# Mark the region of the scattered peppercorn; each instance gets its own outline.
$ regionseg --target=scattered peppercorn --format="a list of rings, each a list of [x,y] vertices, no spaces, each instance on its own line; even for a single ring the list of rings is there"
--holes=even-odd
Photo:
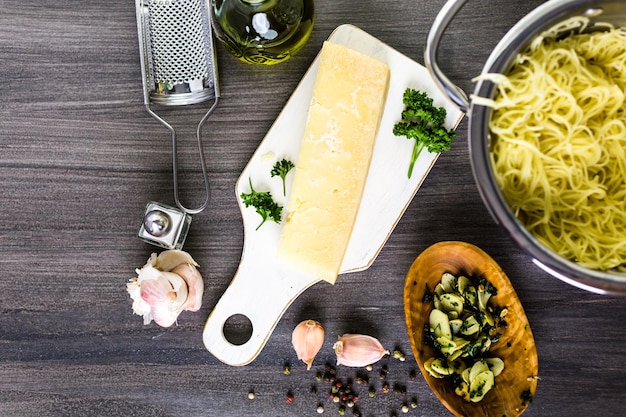
[[[407,390],[406,387],[400,384],[394,384],[393,391],[394,393],[399,394],[406,394]]]
[[[327,382],[331,385],[321,389],[327,393],[330,402],[337,404],[337,411],[341,417],[347,414],[353,417],[363,417],[357,405],[359,391],[364,388],[358,388],[359,384],[367,387],[368,396],[373,399],[377,394],[377,389],[381,389],[385,393],[389,393],[392,389],[395,394],[407,394],[406,380],[388,382],[389,377],[392,372],[395,380],[396,375],[395,360],[381,365],[379,374],[381,382],[380,388],[371,379],[369,372],[373,371],[373,365],[369,365],[346,375],[342,373],[340,378],[338,370],[330,362],[326,363],[324,368],[314,372],[315,381],[322,381]],[[404,396],[404,402],[395,405],[396,410],[387,408],[390,417],[395,417],[399,414],[408,413],[411,408],[418,408],[417,397],[412,397],[410,402]],[[315,409],[318,414],[326,414],[326,403],[322,395],[320,399],[319,385],[314,382],[310,387],[310,393],[313,401],[317,403]],[[405,357],[401,349],[396,347],[391,355],[386,355],[387,359],[391,357],[403,361]],[[416,369],[407,367],[404,372],[408,372],[408,378],[412,380],[418,375]],[[286,397],[287,404],[291,404],[295,401],[293,391],[289,390]],[[289,362],[284,362],[283,372],[286,376],[291,374],[291,367]],[[251,388],[247,398],[253,399],[256,395]],[[366,405],[370,403],[365,401]]]
[[[254,391],[251,390],[248,394],[248,399],[252,400],[253,399],[255,398],[255,394]]]
[[[356,383],[359,384],[367,384],[369,381],[369,377],[365,374],[361,373],[357,373],[355,380]]]
[[[324,381],[327,382],[333,383],[335,381],[336,377],[336,369],[328,363],[326,363],[325,368],[325,370],[323,376]]]

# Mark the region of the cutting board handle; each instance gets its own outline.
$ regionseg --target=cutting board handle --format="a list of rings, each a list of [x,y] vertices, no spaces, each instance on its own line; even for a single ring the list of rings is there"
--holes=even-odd
[[[217,358],[228,365],[243,366],[254,360],[265,345],[276,325],[286,310],[299,294],[318,281],[310,276],[287,268],[273,260],[261,262],[256,258],[248,263],[244,257],[238,270],[230,284],[210,314],[205,325],[203,333],[203,341],[207,349]],[[250,338],[242,344],[233,344],[226,337],[224,333],[226,323],[231,317],[241,315],[249,319],[252,326],[252,333]]]

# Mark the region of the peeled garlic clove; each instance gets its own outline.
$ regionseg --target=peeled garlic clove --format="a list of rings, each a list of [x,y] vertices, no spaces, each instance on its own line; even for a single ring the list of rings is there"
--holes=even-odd
[[[339,338],[333,347],[337,357],[337,364],[353,367],[363,367],[375,363],[384,356],[389,354],[389,351],[384,349],[381,343],[375,338],[367,335],[351,334],[345,334]]]
[[[298,324],[292,333],[292,344],[297,354],[298,358],[307,364],[307,371],[311,368],[314,358],[317,354],[323,345],[325,332],[323,326],[318,322],[314,320],[305,320]]]

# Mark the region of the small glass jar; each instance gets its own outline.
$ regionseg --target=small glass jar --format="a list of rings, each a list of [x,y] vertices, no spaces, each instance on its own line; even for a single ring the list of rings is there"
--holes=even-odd
[[[242,61],[247,63],[269,65],[280,63],[288,59],[300,50],[308,40],[312,31],[315,17],[313,0],[211,0],[212,24],[216,37],[225,47],[228,51]]]

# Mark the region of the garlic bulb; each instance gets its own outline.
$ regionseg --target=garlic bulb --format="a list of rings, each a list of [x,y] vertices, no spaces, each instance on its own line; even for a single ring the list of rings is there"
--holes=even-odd
[[[292,334],[292,344],[297,354],[298,358],[307,364],[307,371],[311,368],[314,358],[323,345],[325,332],[323,326],[318,322],[314,320],[305,320],[298,324],[295,328]]]
[[[375,338],[367,335],[351,334],[345,334],[339,338],[333,347],[337,357],[337,364],[353,367],[363,367],[375,363],[384,356],[389,354],[389,351],[384,349],[380,342]]]
[[[188,253],[178,250],[167,250],[158,255],[153,253],[145,265],[140,269],[136,270],[138,276],[127,283],[127,290],[133,301],[133,313],[143,316],[145,326],[153,320],[162,327],[168,327],[175,323],[179,314],[185,310],[196,311],[201,307],[204,285],[201,275],[197,269],[198,265]]]

